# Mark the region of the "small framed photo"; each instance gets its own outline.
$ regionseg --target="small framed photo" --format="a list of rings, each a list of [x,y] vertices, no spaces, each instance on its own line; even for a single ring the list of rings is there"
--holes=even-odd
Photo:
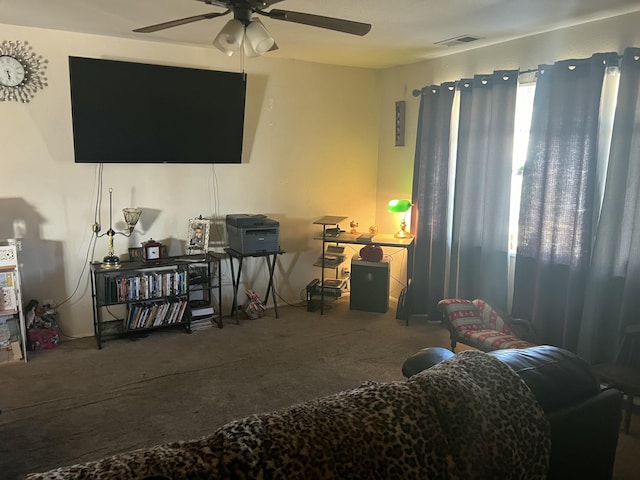
[[[186,248],[187,254],[207,253],[209,240],[210,220],[200,217],[198,218],[190,219],[187,237]]]

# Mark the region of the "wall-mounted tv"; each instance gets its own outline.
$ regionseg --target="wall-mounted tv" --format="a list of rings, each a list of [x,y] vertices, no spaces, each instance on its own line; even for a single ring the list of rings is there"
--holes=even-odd
[[[241,163],[246,89],[246,75],[237,73],[69,56],[69,66],[75,163]]]

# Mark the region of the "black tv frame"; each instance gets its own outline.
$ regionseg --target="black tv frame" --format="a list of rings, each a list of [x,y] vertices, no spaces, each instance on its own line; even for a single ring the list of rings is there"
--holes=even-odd
[[[175,163],[179,164],[242,163],[242,155],[247,74],[123,61],[69,56],[69,67],[75,163]]]

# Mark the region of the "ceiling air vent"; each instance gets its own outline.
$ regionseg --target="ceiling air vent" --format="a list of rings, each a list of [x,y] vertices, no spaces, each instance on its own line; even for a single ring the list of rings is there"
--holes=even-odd
[[[456,37],[436,42],[434,43],[437,45],[441,45],[450,47],[453,46],[465,44],[479,40],[481,37],[474,36],[470,35],[463,35]]]

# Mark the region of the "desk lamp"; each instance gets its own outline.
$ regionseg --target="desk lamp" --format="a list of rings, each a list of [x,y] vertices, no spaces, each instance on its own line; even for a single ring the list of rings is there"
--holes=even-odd
[[[123,208],[123,215],[127,226],[128,232],[117,232],[113,230],[112,223],[112,195],[113,189],[109,188],[109,228],[105,233],[96,236],[99,238],[108,235],[108,249],[107,256],[104,257],[102,265],[105,268],[120,268],[120,258],[114,254],[113,240],[115,235],[119,234],[126,237],[130,237],[141,215],[142,211],[140,208]],[[97,223],[94,227],[94,231],[97,233],[101,227]]]
[[[410,200],[402,199],[394,199],[388,202],[388,211],[395,213],[403,213],[402,219],[400,225],[400,230],[393,236],[396,238],[410,238],[413,236],[408,232],[406,230],[406,212],[410,209],[412,205]]]

